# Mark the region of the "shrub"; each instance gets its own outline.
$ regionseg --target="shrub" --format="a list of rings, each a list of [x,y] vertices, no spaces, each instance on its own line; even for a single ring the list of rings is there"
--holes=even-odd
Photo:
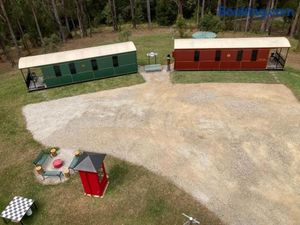
[[[186,33],[188,28],[186,21],[182,16],[178,16],[178,17],[176,21],[176,29],[178,33],[181,38],[186,37]]]
[[[223,30],[224,28],[224,24],[221,20],[220,17],[213,15],[210,13],[208,14],[206,14],[202,20],[201,18],[200,25],[200,29],[206,31],[211,31],[217,33]]]
[[[129,39],[132,34],[131,30],[127,28],[123,28],[119,33],[119,41],[125,42],[123,41],[129,41]]]
[[[44,50],[43,48],[44,53],[53,52],[58,50],[58,44],[59,44],[61,40],[56,34],[53,34],[49,37],[44,38],[44,44],[45,42]]]

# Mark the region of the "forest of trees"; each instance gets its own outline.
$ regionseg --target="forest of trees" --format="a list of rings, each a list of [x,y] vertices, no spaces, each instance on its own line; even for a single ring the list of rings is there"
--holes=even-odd
[[[15,64],[10,52],[12,47],[16,50],[18,56],[24,54],[31,55],[31,48],[38,47],[46,47],[54,43],[63,43],[77,35],[82,38],[92,35],[94,29],[101,25],[106,25],[111,26],[113,31],[117,32],[121,30],[123,23],[131,23],[133,29],[138,29],[138,24],[147,23],[150,30],[154,23],[163,26],[170,26],[176,23],[181,29],[185,29],[188,24],[202,30],[210,30],[215,32],[226,30],[249,32],[266,33],[270,35],[274,32],[299,39],[298,47],[300,48],[300,0],[237,0],[233,1],[221,0],[71,0],[0,0],[0,47],[5,58]],[[292,8],[295,12],[294,16],[288,16],[281,18],[275,18],[268,16],[264,18],[257,18],[249,14],[245,17],[232,16],[230,17],[222,17],[218,16],[220,6],[230,7],[234,8],[243,7],[264,8],[268,10],[279,8]]]

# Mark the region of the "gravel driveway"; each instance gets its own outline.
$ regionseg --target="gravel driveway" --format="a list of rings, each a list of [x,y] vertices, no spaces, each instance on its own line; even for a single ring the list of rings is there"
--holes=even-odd
[[[300,225],[300,105],[289,89],[282,85],[248,84],[170,84],[167,72],[144,74],[147,83],[139,85],[34,104],[25,106],[23,110],[27,123],[27,128],[32,132],[35,139],[46,145],[103,152],[145,167],[154,172],[164,176],[196,198],[219,216],[223,221],[233,225]]]

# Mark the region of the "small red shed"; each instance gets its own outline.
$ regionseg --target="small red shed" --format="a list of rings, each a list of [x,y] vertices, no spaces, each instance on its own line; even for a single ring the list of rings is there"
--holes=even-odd
[[[175,39],[174,44],[173,57],[175,62],[174,67],[175,70],[263,70],[267,69],[272,70],[283,70],[287,57],[289,49],[291,46],[287,38],[283,37],[261,37],[257,38],[227,38],[205,39]]]
[[[96,197],[102,197],[104,194],[108,185],[108,180],[104,164],[105,154],[101,154],[88,152],[84,152],[79,156],[79,160],[77,166],[73,169],[79,172],[81,180],[84,190],[85,194]]]

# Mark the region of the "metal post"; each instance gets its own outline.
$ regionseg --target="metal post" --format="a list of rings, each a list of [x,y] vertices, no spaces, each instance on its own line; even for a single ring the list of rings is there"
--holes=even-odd
[[[284,67],[288,56],[289,50],[289,49],[288,47],[286,54],[284,62]]]
[[[24,82],[26,83],[26,80],[22,69],[20,69]]]
[[[277,69],[278,64],[279,60],[277,58],[276,63],[275,69]],[[279,49],[276,49],[276,55],[278,55],[278,51],[277,50]]]
[[[279,58],[281,59],[282,57],[281,56],[282,48],[280,48]],[[281,64],[281,66],[282,66],[282,65]]]

